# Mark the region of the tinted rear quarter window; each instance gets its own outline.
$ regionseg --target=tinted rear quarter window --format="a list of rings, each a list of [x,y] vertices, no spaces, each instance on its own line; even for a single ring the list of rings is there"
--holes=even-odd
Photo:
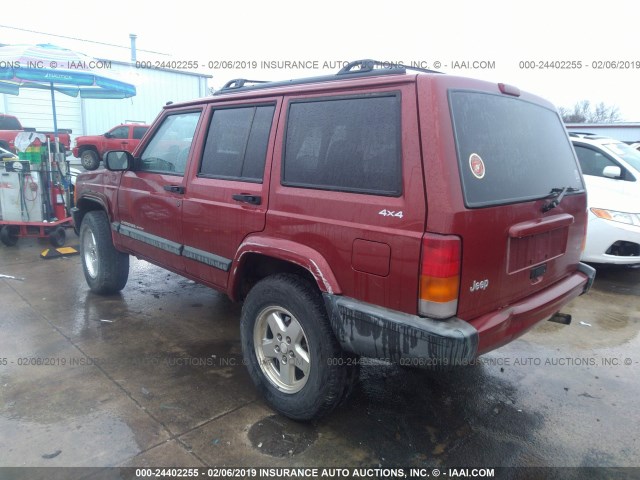
[[[554,188],[565,187],[584,189],[572,148],[561,121],[556,112],[545,107],[516,98],[493,94],[467,91],[449,91],[449,98],[462,183],[466,205],[471,208],[476,207],[521,202],[544,197]],[[480,168],[474,172],[473,165]]]
[[[394,196],[401,195],[400,112],[400,96],[392,95],[300,101],[292,102],[289,108],[283,169],[283,185],[300,187]]]

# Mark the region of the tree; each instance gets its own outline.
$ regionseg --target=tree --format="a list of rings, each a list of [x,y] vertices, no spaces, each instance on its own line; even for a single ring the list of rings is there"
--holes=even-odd
[[[576,103],[572,110],[564,107],[559,107],[559,112],[562,118],[565,123],[614,123],[622,120],[618,107],[613,105],[609,106],[602,102],[599,103],[593,108],[588,100],[583,100]]]

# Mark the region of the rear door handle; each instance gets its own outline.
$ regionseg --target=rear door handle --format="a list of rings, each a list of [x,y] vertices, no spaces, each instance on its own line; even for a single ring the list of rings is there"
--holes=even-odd
[[[163,187],[166,191],[174,193],[183,194],[185,193],[185,187],[177,185],[166,185]]]
[[[255,205],[260,205],[261,203],[261,196],[245,194],[233,194],[232,199],[239,202],[247,203]]]

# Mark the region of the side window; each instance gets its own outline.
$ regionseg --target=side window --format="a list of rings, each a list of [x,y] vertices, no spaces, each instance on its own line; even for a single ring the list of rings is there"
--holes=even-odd
[[[137,170],[183,175],[199,117],[202,112],[177,113],[166,117],[142,153],[137,165]]]
[[[617,164],[601,153],[590,148],[574,145],[575,150],[583,173],[585,175],[604,177],[603,171],[606,166],[617,166]]]
[[[134,127],[133,130],[133,139],[141,139],[144,135],[148,129],[148,127]]]
[[[128,137],[129,128],[126,126],[123,126],[115,128],[109,132],[111,138],[120,139],[127,139]]]
[[[400,96],[396,95],[294,102],[289,106],[282,184],[292,186],[393,196],[399,196],[401,192]]]
[[[215,110],[209,128],[202,160],[199,175],[216,178],[239,179],[247,181],[262,182],[268,142],[275,106],[269,105],[234,108]]]

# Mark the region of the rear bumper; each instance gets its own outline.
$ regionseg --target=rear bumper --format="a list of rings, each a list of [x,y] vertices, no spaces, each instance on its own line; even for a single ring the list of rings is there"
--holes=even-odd
[[[443,321],[420,317],[380,307],[349,298],[324,293],[325,301],[333,330],[343,349],[349,352],[371,358],[375,358],[407,365],[430,367],[435,366],[464,364],[470,362],[476,355],[478,343],[478,331],[468,323],[455,317]]]
[[[557,312],[568,302],[589,290],[595,277],[595,269],[585,264],[579,264],[578,271],[550,287],[506,308],[486,314],[468,322],[455,317],[444,320],[434,320],[387,309],[346,297],[323,294],[334,333],[345,351],[372,358],[376,358],[406,365],[427,367],[461,365],[470,363],[476,356],[499,347],[520,336],[536,324]]]
[[[571,275],[543,290],[514,304],[500,310],[488,313],[470,321],[470,322],[478,331],[480,339],[478,347],[478,355],[488,352],[508,343],[522,335],[538,323],[550,317],[575,298],[589,291],[595,278],[595,268],[579,262],[577,271]]]

